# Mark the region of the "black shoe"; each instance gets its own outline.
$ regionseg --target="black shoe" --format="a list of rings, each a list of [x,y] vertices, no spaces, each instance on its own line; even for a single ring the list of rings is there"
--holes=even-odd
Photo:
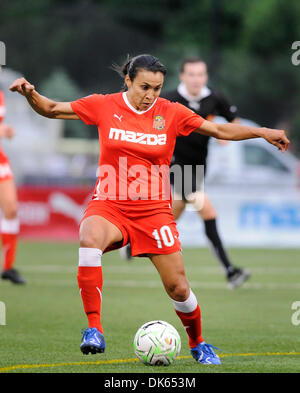
[[[21,276],[20,275],[18,271],[14,269],[9,269],[4,271],[3,270],[1,277],[3,279],[7,279],[11,281],[12,283],[17,284],[25,284],[26,282],[26,280]]]
[[[234,289],[237,287],[241,286],[245,281],[249,279],[251,275],[249,271],[245,269],[238,268],[234,268],[227,273],[228,288],[230,289]]]

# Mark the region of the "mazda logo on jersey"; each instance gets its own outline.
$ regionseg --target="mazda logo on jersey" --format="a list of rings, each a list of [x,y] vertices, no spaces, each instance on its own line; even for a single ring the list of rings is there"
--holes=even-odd
[[[129,131],[120,129],[112,128],[111,127],[109,135],[109,139],[119,140],[134,143],[152,145],[165,145],[167,140],[167,135],[165,134],[147,134],[139,132]]]

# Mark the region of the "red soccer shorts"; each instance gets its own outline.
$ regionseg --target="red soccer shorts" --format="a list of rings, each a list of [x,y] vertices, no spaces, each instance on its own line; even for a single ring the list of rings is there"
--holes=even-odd
[[[0,150],[0,181],[3,181],[13,179],[13,175],[9,161],[5,154]]]
[[[103,200],[91,200],[88,205],[84,215],[83,220],[88,217],[94,215],[102,216],[120,229],[123,235],[123,241],[112,245],[102,252],[105,252],[125,246],[130,240],[131,246],[131,251],[133,256],[143,256],[146,254],[169,254],[181,250],[181,246],[178,233],[169,202],[167,201],[156,202],[146,201],[124,203],[118,203],[117,201]]]

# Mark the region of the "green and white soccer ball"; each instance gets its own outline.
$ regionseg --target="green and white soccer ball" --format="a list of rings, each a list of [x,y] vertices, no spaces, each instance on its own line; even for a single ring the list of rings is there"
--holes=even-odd
[[[156,366],[167,366],[173,363],[176,358],[179,354],[181,349],[181,339],[176,329],[168,323],[160,320],[152,321],[146,323],[139,328],[134,339],[134,352],[144,364]]]

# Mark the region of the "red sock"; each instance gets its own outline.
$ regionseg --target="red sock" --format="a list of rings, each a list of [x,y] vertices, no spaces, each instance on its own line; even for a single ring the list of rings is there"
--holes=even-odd
[[[175,309],[176,312],[183,324],[189,337],[189,344],[190,348],[194,348],[195,347],[200,343],[204,341],[201,334],[201,314],[199,305],[198,304],[196,308],[193,312],[187,313],[182,312]]]
[[[103,329],[101,323],[101,313],[102,293],[103,281],[101,259],[102,251],[95,248],[79,248],[79,265],[77,278],[85,312],[87,316],[89,327],[95,327],[103,334]]]
[[[78,283],[83,303],[84,309],[88,319],[89,327],[94,327],[98,329],[103,334],[103,329],[101,323],[101,312],[102,294],[103,280],[102,271],[102,267],[83,267],[79,266],[78,273]]]
[[[16,251],[17,247],[17,241],[18,235],[16,234],[6,233],[2,233],[2,253],[3,257],[2,264],[3,271],[7,270],[12,268],[15,260]]]

